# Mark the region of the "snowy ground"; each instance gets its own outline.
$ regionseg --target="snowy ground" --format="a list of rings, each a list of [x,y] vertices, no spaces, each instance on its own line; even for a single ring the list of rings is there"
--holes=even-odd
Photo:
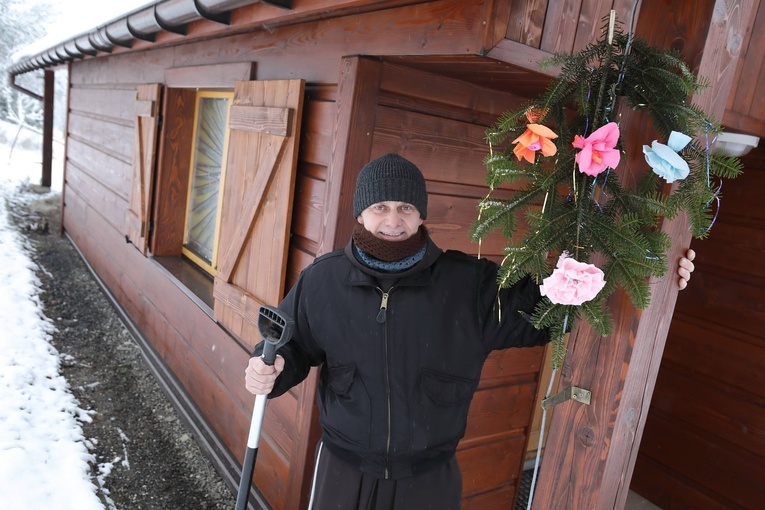
[[[13,194],[16,200],[25,198],[17,191],[20,184],[26,181],[37,184],[41,177],[40,151],[16,147],[11,156],[8,142],[0,145],[0,276],[0,373],[0,490],[4,508],[13,509],[49,508],[86,510],[105,508],[96,494],[97,488],[90,476],[89,462],[94,462],[87,439],[83,436],[81,424],[90,420],[89,414],[80,408],[60,370],[61,359],[58,352],[49,342],[55,323],[45,316],[39,298],[39,281],[35,274],[36,267],[29,257],[30,248],[10,223],[6,206],[7,197]],[[58,171],[51,193],[60,193],[61,180]],[[9,126],[0,127],[8,134]]]

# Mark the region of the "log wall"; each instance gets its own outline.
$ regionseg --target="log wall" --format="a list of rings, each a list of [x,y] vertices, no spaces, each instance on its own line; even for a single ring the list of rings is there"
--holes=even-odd
[[[759,148],[745,158],[746,170],[741,177],[726,182],[719,214],[708,239],[691,244],[697,254],[695,272],[688,288],[680,294],[670,329],[633,479],[632,488],[664,509],[696,508],[715,509],[759,509],[765,499],[765,423],[763,369],[765,363],[764,302],[765,273],[760,262],[765,245],[765,215],[761,206],[761,191],[765,185],[765,149]]]

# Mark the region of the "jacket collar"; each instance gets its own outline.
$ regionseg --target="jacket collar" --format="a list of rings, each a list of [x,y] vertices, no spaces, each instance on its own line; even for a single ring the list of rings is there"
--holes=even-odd
[[[382,280],[389,281],[396,280],[396,286],[425,286],[430,284],[432,280],[432,266],[443,252],[431,239],[428,243],[422,260],[411,268],[399,273],[387,273],[374,270],[359,262],[353,253],[353,241],[350,240],[344,250],[346,258],[351,262],[347,279],[348,284],[354,286],[378,286],[378,282]]]

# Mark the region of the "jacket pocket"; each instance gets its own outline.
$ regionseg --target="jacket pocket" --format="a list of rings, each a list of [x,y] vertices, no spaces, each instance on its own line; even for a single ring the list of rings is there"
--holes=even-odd
[[[339,446],[349,449],[351,445],[357,445],[365,448],[369,447],[371,410],[370,398],[361,380],[356,373],[355,364],[350,364],[336,367],[324,367],[327,371],[326,388],[321,392],[319,401],[322,425],[329,437]]]
[[[429,448],[441,446],[449,447],[454,446],[465,433],[467,416],[473,395],[477,388],[478,381],[456,377],[451,375],[426,369],[422,369],[420,376],[419,388],[415,396],[412,421],[412,451],[419,451]]]

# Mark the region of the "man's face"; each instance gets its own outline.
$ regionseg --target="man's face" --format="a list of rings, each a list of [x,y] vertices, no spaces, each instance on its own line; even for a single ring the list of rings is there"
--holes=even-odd
[[[402,241],[408,239],[417,232],[423,221],[418,210],[412,204],[394,201],[386,201],[373,204],[361,212],[357,220],[362,225],[377,238],[392,241]]]

